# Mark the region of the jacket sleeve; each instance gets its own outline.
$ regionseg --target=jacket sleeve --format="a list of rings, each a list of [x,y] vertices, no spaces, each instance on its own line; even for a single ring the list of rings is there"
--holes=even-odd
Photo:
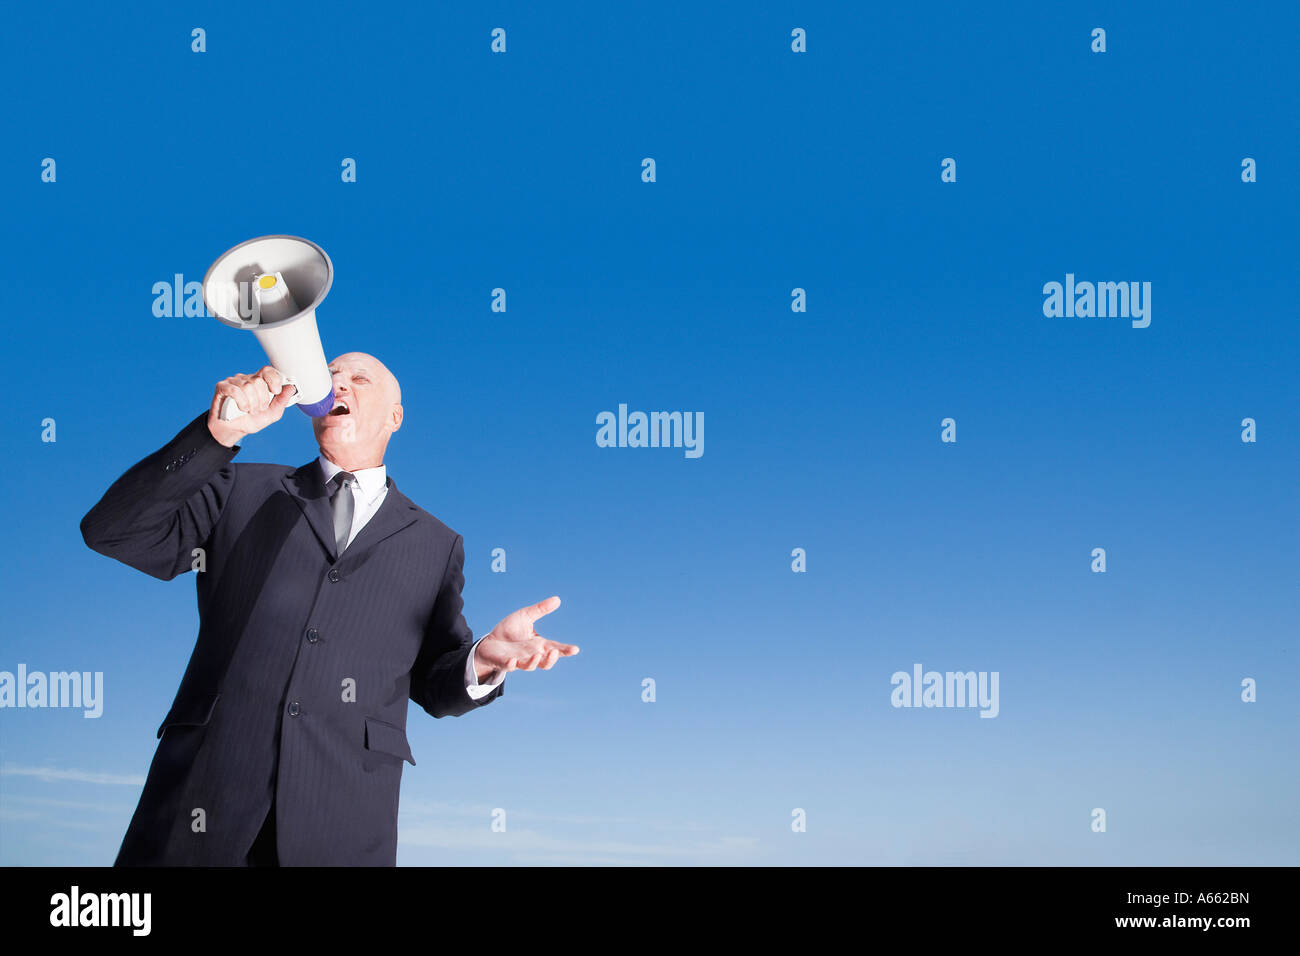
[[[126,471],[83,518],[80,527],[85,543],[94,550],[162,580],[169,580],[192,567],[192,550],[206,543],[234,486],[236,472],[231,462],[241,446],[227,448],[215,440],[206,426],[209,412],[205,410],[164,446]]]
[[[411,673],[410,698],[434,717],[457,716],[486,705],[503,694],[504,682],[477,701],[471,698],[466,688],[466,664],[474,642],[472,632],[462,613],[463,565],[464,561],[463,538],[458,535],[453,545],[421,647]]]

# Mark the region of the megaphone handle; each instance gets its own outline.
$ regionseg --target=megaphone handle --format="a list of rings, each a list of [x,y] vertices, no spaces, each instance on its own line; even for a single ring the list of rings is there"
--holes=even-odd
[[[220,420],[229,421],[245,416],[245,412],[241,410],[233,399],[227,397],[223,401],[220,411]],[[294,392],[286,404],[292,405],[298,403],[299,390],[297,384],[292,378],[282,377],[282,388],[293,386]]]

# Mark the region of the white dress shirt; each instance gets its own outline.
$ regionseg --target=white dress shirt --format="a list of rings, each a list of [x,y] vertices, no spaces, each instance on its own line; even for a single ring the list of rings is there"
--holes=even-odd
[[[348,546],[379,509],[387,493],[386,466],[382,465],[352,472],[356,480],[350,485],[354,500],[354,511],[351,529],[347,541]],[[476,648],[479,641],[475,641],[467,661],[465,675],[466,691],[472,699],[477,700],[492,692],[504,680],[504,674],[499,674],[496,681],[490,684],[479,684],[476,673]],[[326,485],[343,469],[335,463],[322,455],[318,457]]]

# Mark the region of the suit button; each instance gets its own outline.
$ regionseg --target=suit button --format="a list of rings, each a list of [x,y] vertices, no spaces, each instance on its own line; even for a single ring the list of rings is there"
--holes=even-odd
[[[301,714],[301,707],[299,701],[292,701],[288,707],[288,714],[295,717]]]
[[[306,633],[306,638],[308,642],[314,644],[319,641],[319,631],[315,628],[309,628]]]
[[[336,569],[331,569],[328,575],[328,579],[332,582],[338,582],[341,578],[340,572]]]

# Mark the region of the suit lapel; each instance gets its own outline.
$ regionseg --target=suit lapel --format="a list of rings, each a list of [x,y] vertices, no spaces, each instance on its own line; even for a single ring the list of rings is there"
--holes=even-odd
[[[310,526],[333,561],[337,559],[332,515],[322,473],[318,461],[314,460],[281,477],[281,481],[303,512]]]
[[[380,542],[415,522],[418,512],[417,507],[398,490],[390,476],[386,481],[387,493],[378,510],[355,537],[344,553],[344,559],[354,558]]]
[[[316,536],[334,562],[339,561],[333,527],[333,518],[322,472],[318,460],[314,460],[281,477],[282,484],[298,504]],[[418,515],[418,508],[398,490],[390,476],[386,481],[387,493],[379,509],[345,550],[344,557],[352,558],[413,523]]]

